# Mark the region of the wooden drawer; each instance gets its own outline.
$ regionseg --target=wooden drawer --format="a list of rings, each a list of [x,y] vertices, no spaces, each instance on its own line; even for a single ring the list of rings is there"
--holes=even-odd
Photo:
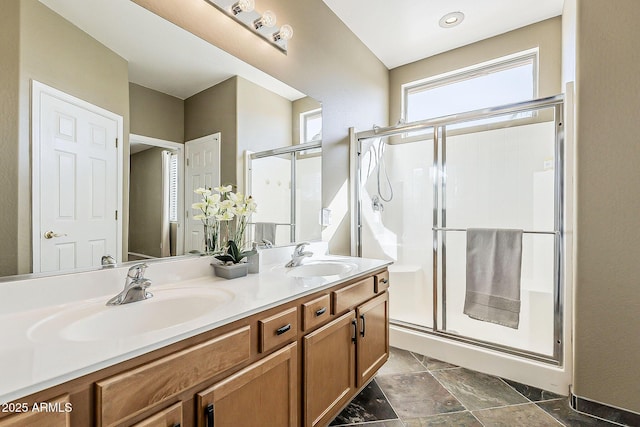
[[[389,287],[389,274],[388,270],[387,270],[383,272],[375,275],[374,277],[375,289],[375,293],[377,294],[382,292],[388,289]]]
[[[132,427],[180,427],[182,424],[182,404],[179,402],[166,409],[159,412],[140,422],[133,425]]]
[[[250,327],[246,326],[221,336],[162,358],[134,369],[96,383],[96,411],[98,426],[111,426],[165,401],[198,384],[250,359]]]
[[[258,321],[260,335],[259,352],[266,352],[279,346],[285,343],[293,341],[297,338],[297,308],[295,307]]]
[[[375,296],[374,285],[374,277],[368,277],[344,288],[332,292],[333,308],[333,314],[339,314],[358,305],[363,302]]]
[[[319,297],[302,305],[302,314],[303,330],[308,330],[324,323],[330,319],[330,295],[328,294]]]

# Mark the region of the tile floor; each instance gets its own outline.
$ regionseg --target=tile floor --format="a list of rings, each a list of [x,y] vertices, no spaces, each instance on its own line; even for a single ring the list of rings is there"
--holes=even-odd
[[[432,426],[483,427],[496,426],[503,427],[618,426],[609,422],[575,412],[571,409],[567,398],[539,389],[466,369],[403,350],[392,348],[389,360],[381,369],[374,380],[346,407],[329,426],[380,427],[417,427]]]

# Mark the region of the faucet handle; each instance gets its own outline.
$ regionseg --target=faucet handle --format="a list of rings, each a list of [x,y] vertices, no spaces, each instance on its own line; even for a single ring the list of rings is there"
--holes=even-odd
[[[310,243],[308,242],[301,242],[297,244],[294,250],[295,255],[296,254],[299,254],[304,250],[305,246],[310,245]]]
[[[140,264],[136,264],[129,268],[127,275],[129,278],[138,280],[144,278],[145,271],[148,266],[146,263],[138,263]]]

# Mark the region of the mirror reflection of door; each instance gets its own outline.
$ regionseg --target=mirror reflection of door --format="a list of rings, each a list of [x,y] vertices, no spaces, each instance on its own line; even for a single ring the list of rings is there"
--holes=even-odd
[[[220,132],[190,141],[185,142],[185,155],[186,159],[185,170],[185,206],[187,214],[185,237],[185,253],[196,251],[202,252],[204,248],[204,229],[201,220],[193,220],[194,212],[191,208],[192,203],[200,202],[201,196],[193,191],[200,187],[212,189],[220,185]]]
[[[103,255],[109,254],[121,260],[120,246],[121,221],[118,217],[121,201],[119,178],[120,173],[118,139],[121,135],[122,117],[35,81],[32,88],[33,182],[33,272],[60,271],[99,266]]]
[[[137,135],[130,135],[130,160],[128,261],[182,255],[183,249],[182,200],[180,186],[182,181],[183,161],[183,144]]]

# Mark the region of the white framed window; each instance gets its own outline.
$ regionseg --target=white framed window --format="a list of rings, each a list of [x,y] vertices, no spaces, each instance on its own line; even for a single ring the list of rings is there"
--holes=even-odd
[[[313,142],[322,140],[322,109],[316,109],[306,112],[300,114],[300,143]]]
[[[538,49],[536,48],[483,63],[402,85],[402,116],[405,122],[411,122],[439,117],[534,99],[537,97],[538,81]]]

